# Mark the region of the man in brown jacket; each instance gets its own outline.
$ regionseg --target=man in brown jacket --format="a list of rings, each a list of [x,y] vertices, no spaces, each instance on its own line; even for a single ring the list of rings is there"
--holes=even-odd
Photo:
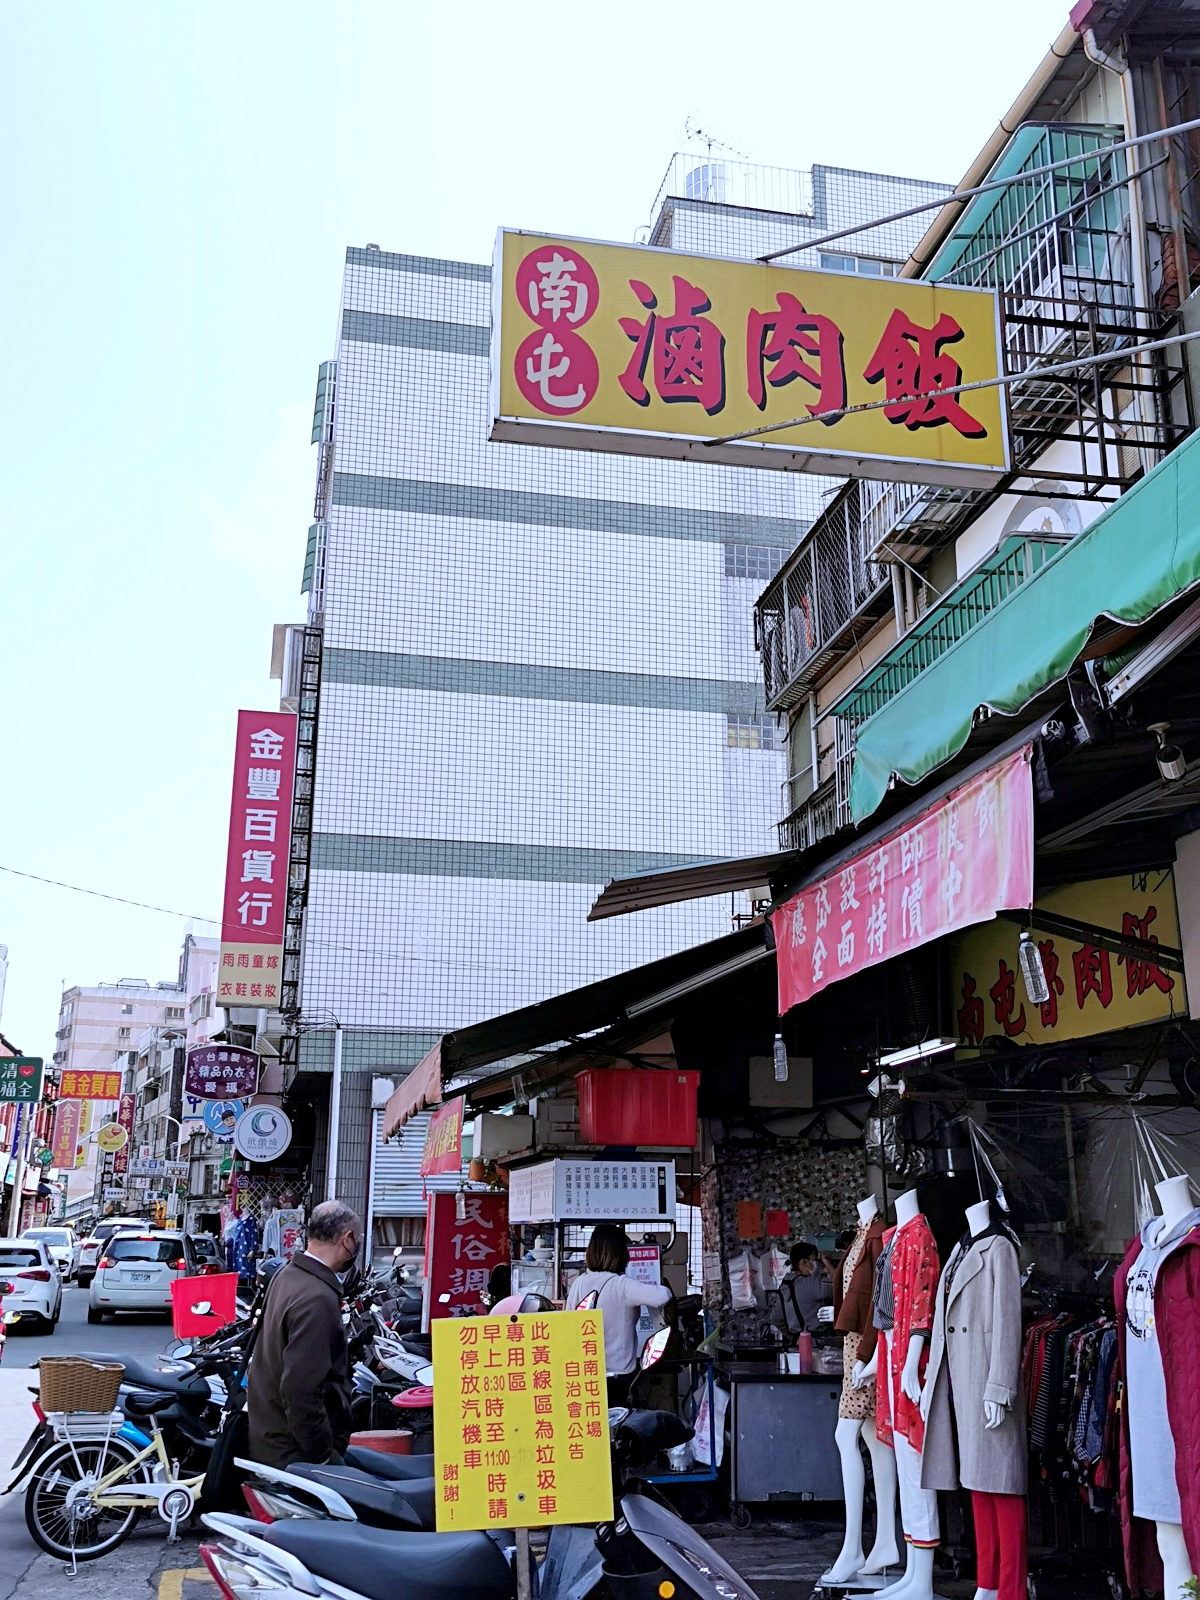
[[[284,1468],[294,1462],[340,1461],[351,1432],[350,1388],[346,1337],[342,1321],[340,1274],[355,1257],[361,1240],[361,1225],[355,1213],[339,1201],[326,1201],[315,1208],[309,1221],[307,1247],[278,1272],[270,1286],[248,1374],[249,1443],[252,1460]]]

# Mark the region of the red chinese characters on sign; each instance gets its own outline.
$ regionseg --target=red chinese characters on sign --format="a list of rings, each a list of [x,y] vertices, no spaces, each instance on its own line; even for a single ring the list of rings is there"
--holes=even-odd
[[[135,1095],[127,1094],[120,1097],[117,1121],[126,1131],[128,1136],[124,1145],[113,1154],[113,1174],[123,1174],[128,1171],[129,1153],[135,1117]]]
[[[826,427],[835,424],[846,403],[846,379],[842,332],[829,317],[807,312],[798,297],[784,291],[776,295],[777,310],[765,312],[751,311],[748,320],[746,343],[748,396],[761,411],[767,404],[767,387],[780,388],[799,378],[818,389],[817,401],[806,406],[811,416],[821,415]]]
[[[478,1307],[493,1268],[509,1260],[508,1208],[507,1195],[438,1193],[428,1196],[425,1259],[426,1288],[425,1320],[449,1316],[459,1307]]]
[[[1117,957],[1118,964],[1126,967],[1127,996],[1131,998],[1147,992],[1152,985],[1164,993],[1170,993],[1174,987],[1174,980],[1149,958],[1143,959],[1122,954]],[[1157,916],[1157,907],[1150,905],[1140,920],[1134,913],[1124,912],[1122,919],[1122,934],[1154,946],[1158,944],[1157,936],[1150,932],[1150,926]]]
[[[780,1015],[833,982],[961,928],[992,918],[997,910],[1031,905],[1033,889],[1033,830],[1032,785],[1026,749],[968,782],[919,816],[909,827],[895,830],[871,850],[801,891],[771,916],[777,951]]]
[[[62,1072],[60,1082],[60,1096],[65,1099],[112,1101],[120,1097],[122,1074],[118,1071],[87,1072],[69,1069]]]
[[[956,396],[943,393],[962,383],[961,366],[943,349],[963,338],[963,330],[953,318],[944,312],[931,329],[920,327],[898,307],[892,314],[863,377],[873,385],[883,378],[888,405],[883,410],[888,420],[912,431],[922,427],[936,427],[948,423],[966,438],[986,437],[987,429],[963,407]]]
[[[295,714],[239,711],[236,742],[217,999],[224,1007],[279,1008],[280,991],[288,877],[297,720]]]
[[[629,316],[618,319],[622,329],[635,346],[627,366],[617,382],[637,405],[648,406],[651,397],[644,378],[649,364],[657,397],[666,403],[695,402],[710,416],[722,410],[725,402],[725,337],[714,321],[701,314],[712,308],[708,293],[681,277],[673,276],[674,305],[670,315],[659,314],[656,291],[639,280],[629,279],[629,286],[648,313],[643,322]]]
[[[519,305],[537,326],[519,345],[514,360],[514,375],[522,396],[533,406],[548,415],[567,416],[585,406],[595,397],[599,384],[599,367],[593,348],[575,330],[593,316],[599,302],[598,280],[590,265],[578,250],[565,255],[556,249],[542,248],[528,254],[517,269],[514,288]]]

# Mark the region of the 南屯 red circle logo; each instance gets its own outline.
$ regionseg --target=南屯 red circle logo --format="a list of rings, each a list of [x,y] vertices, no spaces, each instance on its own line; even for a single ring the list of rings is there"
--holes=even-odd
[[[585,407],[597,394],[599,379],[598,361],[590,345],[575,331],[592,317],[598,306],[599,288],[594,269],[578,251],[551,245],[532,250],[518,266],[513,287],[522,310],[537,326],[520,344],[514,360],[514,374],[519,390],[528,403],[546,415],[567,416]]]

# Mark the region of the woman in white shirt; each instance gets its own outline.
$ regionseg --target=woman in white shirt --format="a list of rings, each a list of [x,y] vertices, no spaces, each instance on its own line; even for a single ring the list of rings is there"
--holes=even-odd
[[[604,1317],[606,1369],[609,1407],[626,1404],[630,1383],[637,1370],[637,1347],[636,1326],[640,1307],[662,1307],[673,1297],[667,1287],[640,1283],[624,1275],[629,1259],[629,1242],[623,1229],[614,1224],[602,1223],[594,1228],[585,1257],[585,1271],[572,1282],[567,1301],[567,1310],[574,1310],[583,1298],[594,1291],[598,1292],[597,1305]]]

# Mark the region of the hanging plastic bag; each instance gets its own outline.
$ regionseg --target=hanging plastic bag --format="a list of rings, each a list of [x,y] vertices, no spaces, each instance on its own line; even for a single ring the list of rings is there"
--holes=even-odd
[[[742,1251],[728,1259],[728,1273],[733,1310],[754,1310],[756,1303],[753,1278],[752,1258],[748,1252]]]
[[[759,1264],[763,1289],[767,1292],[777,1291],[780,1287],[789,1268],[788,1256],[777,1246],[773,1246],[760,1257]]]

